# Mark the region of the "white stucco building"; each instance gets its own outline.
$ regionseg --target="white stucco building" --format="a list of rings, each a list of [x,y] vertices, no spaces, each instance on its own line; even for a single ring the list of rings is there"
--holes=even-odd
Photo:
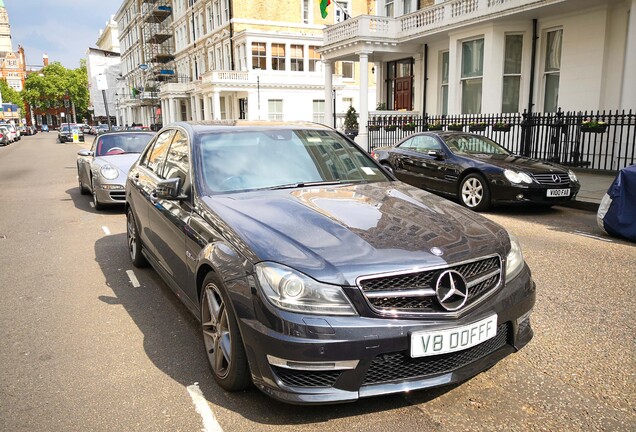
[[[341,61],[359,62],[361,71],[369,61],[375,68],[378,85],[376,97],[388,110],[403,111],[416,115],[521,112],[553,112],[560,108],[568,110],[636,109],[636,85],[633,78],[636,74],[636,0],[454,0],[420,1],[420,10],[416,0],[378,0],[375,15],[363,15],[325,28],[324,46],[320,51],[329,70],[331,63]],[[361,127],[360,142],[366,142],[366,130],[361,129],[369,114],[363,108],[360,113]],[[334,82],[330,73],[325,73],[325,98]],[[365,88],[360,88],[360,99],[364,98]]]

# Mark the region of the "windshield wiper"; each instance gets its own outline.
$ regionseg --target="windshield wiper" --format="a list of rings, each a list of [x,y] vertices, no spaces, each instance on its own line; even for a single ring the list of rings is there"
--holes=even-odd
[[[292,183],[263,188],[261,189],[267,190],[271,190],[290,189],[315,186],[338,185],[343,184],[342,180],[335,180],[331,181],[325,181],[303,182]]]

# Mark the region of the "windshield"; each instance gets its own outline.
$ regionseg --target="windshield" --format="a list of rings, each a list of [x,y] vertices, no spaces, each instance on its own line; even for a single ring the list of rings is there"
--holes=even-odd
[[[469,135],[453,135],[446,138],[445,142],[452,152],[458,154],[477,154],[500,155],[508,155],[511,153],[493,141],[483,136]]]
[[[209,194],[264,189],[280,189],[310,186],[374,182],[390,180],[369,156],[335,132],[318,130],[267,130],[238,132],[232,131],[213,132],[201,135],[198,141],[203,184]]]
[[[112,155],[128,153],[141,153],[151,139],[155,135],[150,133],[145,134],[139,133],[121,133],[123,134],[102,135],[97,139],[95,155],[97,156]]]

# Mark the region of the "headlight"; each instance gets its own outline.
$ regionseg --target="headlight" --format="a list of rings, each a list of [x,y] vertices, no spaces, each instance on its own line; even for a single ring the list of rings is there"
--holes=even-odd
[[[520,173],[509,169],[505,169],[504,172],[505,177],[513,184],[525,183],[530,184],[533,182],[532,178],[527,174],[522,172]]]
[[[506,261],[506,282],[512,279],[520,273],[523,268],[524,264],[524,260],[520,244],[518,240],[514,235],[510,235],[510,241],[511,247],[510,251],[507,256]]]
[[[576,175],[572,170],[568,170],[568,175],[570,179],[570,181],[574,182],[578,182],[578,179]]]
[[[118,170],[112,166],[107,164],[108,165],[105,165],[100,168],[100,172],[103,177],[108,180],[113,180],[117,178],[119,174]]]
[[[278,264],[270,263],[258,263],[256,267],[256,274],[262,291],[272,304],[282,309],[294,312],[310,314],[337,315],[357,315],[356,311],[346,296],[341,287],[320,283],[299,272]]]

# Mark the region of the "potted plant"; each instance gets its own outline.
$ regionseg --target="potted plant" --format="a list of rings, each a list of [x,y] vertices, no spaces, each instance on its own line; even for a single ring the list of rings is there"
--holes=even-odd
[[[397,125],[392,124],[388,124],[384,126],[384,130],[387,131],[395,131],[397,129]]]
[[[484,122],[470,122],[469,125],[469,131],[484,131],[488,125],[488,123]]]
[[[581,124],[581,132],[588,133],[604,133],[608,126],[605,122],[596,120],[586,119]]]
[[[415,131],[417,125],[413,121],[402,124],[401,129],[404,131]]]
[[[344,132],[346,136],[353,140],[358,134],[359,127],[357,119],[357,114],[355,108],[352,106],[350,106],[345,116],[344,125]]]
[[[368,131],[379,131],[381,129],[381,125],[377,124],[371,124],[369,125],[368,126]]]
[[[427,129],[430,131],[442,130],[443,129],[443,125],[438,121],[434,121],[436,122],[430,123],[427,125]]]
[[[511,130],[511,124],[506,122],[497,122],[493,125],[492,129],[493,131],[508,132]]]
[[[447,127],[448,130],[451,131],[463,131],[463,129],[464,125],[460,123],[450,123]]]

